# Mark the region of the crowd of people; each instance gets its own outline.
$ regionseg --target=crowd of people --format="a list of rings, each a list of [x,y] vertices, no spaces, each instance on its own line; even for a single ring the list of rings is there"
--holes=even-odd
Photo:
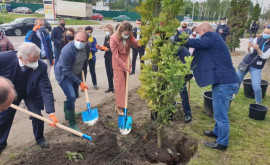
[[[136,68],[136,61],[138,53],[142,64],[144,62],[141,59],[145,52],[145,45],[140,45],[138,41],[142,38],[143,34],[141,31],[142,21],[138,19],[135,28],[127,21],[121,22],[116,28],[109,24],[104,27],[105,38],[102,46],[98,45],[96,39],[93,35],[93,27],[89,26],[80,29],[76,31],[72,28],[66,28],[64,19],[59,19],[59,26],[55,27],[50,35],[45,29],[43,19],[37,18],[33,30],[29,31],[25,38],[25,42],[19,46],[18,51],[14,51],[12,44],[4,35],[0,33],[1,52],[0,55],[0,154],[6,146],[8,137],[16,111],[8,106],[12,103],[18,106],[23,99],[28,110],[40,115],[45,106],[46,112],[51,120],[50,125],[54,127],[58,120],[55,114],[55,110],[53,92],[50,80],[51,69],[54,65],[55,78],[67,98],[63,103],[65,118],[69,123],[69,127],[75,130],[80,131],[75,118],[75,102],[79,95],[79,88],[83,91],[89,89],[88,85],[82,81],[82,71],[87,75],[88,65],[94,89],[99,90],[97,83],[95,67],[96,63],[96,51],[104,51],[105,65],[108,82],[108,88],[105,92],[113,92],[115,95],[115,109],[118,115],[122,116],[125,102],[126,80],[127,74],[134,75]],[[238,69],[238,72],[234,69],[230,53],[225,41],[230,32],[225,20],[226,19],[222,19],[220,25],[214,30],[210,23],[205,22],[191,29],[188,28],[186,23],[183,22],[173,38],[174,42],[178,42],[180,40],[178,36],[183,34],[187,35],[187,41],[185,47],[180,47],[177,55],[182,62],[185,62],[183,57],[191,55],[195,57],[192,62],[193,75],[199,87],[212,85],[212,94],[215,124],[213,131],[204,131],[205,135],[216,138],[216,140],[211,142],[206,142],[205,145],[211,148],[221,150],[226,150],[229,142],[229,132],[230,128],[228,114],[230,101],[235,93],[237,94],[240,84],[247,72],[251,72],[252,83],[255,93],[256,103],[260,104],[262,101],[262,95],[260,86],[261,72],[266,60],[270,55],[270,26],[266,27],[262,35],[252,42],[254,43],[249,43],[247,56],[242,61],[249,65],[246,70]],[[32,117],[30,117],[36,142],[41,148],[50,148],[49,144],[44,137],[44,122]],[[185,122],[188,123],[192,120],[191,110],[186,86],[186,82],[180,92],[180,96],[182,100],[183,110],[185,114]],[[132,48],[132,60],[128,57]],[[189,81],[192,77],[192,75],[185,81]]]

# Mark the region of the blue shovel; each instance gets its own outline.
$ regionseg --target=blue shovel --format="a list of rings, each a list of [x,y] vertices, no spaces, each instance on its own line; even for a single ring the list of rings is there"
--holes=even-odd
[[[127,117],[127,113],[128,109],[127,111],[128,94],[128,84],[129,72],[126,72],[126,86],[125,99],[124,116],[119,116],[118,121],[118,129],[119,129],[121,134],[124,135],[125,135],[129,134],[132,128],[132,117],[128,116]],[[128,56],[128,64],[127,64],[129,67],[129,60],[130,60]]]
[[[82,116],[83,122],[91,126],[93,126],[97,121],[99,117],[98,113],[98,109],[97,108],[91,109],[89,99],[88,93],[86,89],[84,90],[86,99],[87,111],[83,112],[82,111]],[[85,80],[84,71],[82,71],[82,77],[84,84],[85,82]]]

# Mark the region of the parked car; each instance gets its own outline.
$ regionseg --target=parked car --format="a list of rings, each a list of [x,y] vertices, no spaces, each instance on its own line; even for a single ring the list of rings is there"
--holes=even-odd
[[[93,16],[92,14],[91,20],[97,20],[100,21],[104,19],[102,18],[104,18],[102,14],[97,13],[93,13]]]
[[[44,9],[45,8],[41,8],[37,10],[36,9],[35,14],[45,14]]]
[[[12,11],[11,6],[9,3],[6,3],[6,10],[7,12],[11,12]],[[2,5],[0,5],[0,12],[2,9],[2,7],[1,9]]]
[[[26,18],[18,18],[13,21],[10,23],[8,23],[0,25],[0,29],[2,29],[5,33],[7,35],[13,35],[20,36],[27,33],[28,31],[32,30],[34,26],[34,22],[36,18],[28,17],[24,17]],[[47,32],[50,32],[52,29],[51,25],[50,25],[46,19],[45,20],[45,28]]]
[[[181,22],[183,22],[187,23],[188,26],[193,26],[193,20],[191,19],[185,19]]]
[[[30,14],[32,13],[32,10],[26,7],[18,7],[14,9],[13,8],[12,12],[17,13]]]
[[[116,23],[117,21],[121,22],[127,20],[125,21],[129,21],[132,19],[130,18],[125,15],[120,15],[118,16],[113,18],[113,19]]]

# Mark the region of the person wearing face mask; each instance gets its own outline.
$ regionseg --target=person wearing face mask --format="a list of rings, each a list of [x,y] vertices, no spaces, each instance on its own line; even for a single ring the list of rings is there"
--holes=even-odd
[[[85,83],[82,82],[81,78],[81,74],[82,70],[87,67],[87,62],[89,57],[90,49],[90,45],[88,42],[88,34],[82,30],[75,33],[74,41],[71,41],[64,46],[61,53],[59,60],[55,68],[55,77],[58,83],[66,96],[66,100],[63,107],[64,107],[65,119],[69,121],[69,127],[75,130],[80,131],[77,125],[75,115],[75,110],[76,92],[80,86],[81,90],[89,89],[88,88]]]
[[[66,30],[65,25],[65,20],[63,19],[59,19],[59,26],[53,28],[53,29],[51,33],[51,37],[52,41],[54,44],[54,49],[55,61],[55,65],[57,64],[59,57],[61,45],[61,41],[63,36],[63,34],[65,31]]]
[[[43,19],[37,18],[35,21],[35,22],[33,30],[29,31],[26,36],[25,38],[25,42],[31,42],[38,46],[39,47],[41,51],[40,55],[40,59],[42,59],[47,65],[47,71],[50,78],[50,72],[51,68],[54,64],[54,59],[51,40],[49,33],[45,30],[45,26],[44,21]]]
[[[54,114],[55,110],[52,88],[47,72],[47,67],[45,63],[40,60],[40,50],[35,44],[26,42],[18,47],[18,52],[14,51],[5,52],[0,54],[0,75],[10,80],[14,85],[14,87],[17,92],[17,97],[12,103],[19,106],[23,99],[28,110],[32,112],[42,116],[41,110],[44,110],[44,104],[47,113],[52,121],[50,125],[54,127],[58,120]],[[16,111],[14,108],[9,108],[0,114],[0,152],[5,148],[7,144],[7,140],[12,124]],[[33,131],[36,142],[41,148],[49,148],[49,143],[45,140],[43,132],[44,132],[44,122],[40,120],[30,116],[30,120],[32,120]]]
[[[113,33],[114,33],[114,29],[112,25],[111,24],[107,24],[104,28],[104,31],[106,35],[105,38],[103,46],[96,45],[99,50],[105,51],[104,57],[105,59],[105,65],[106,71],[108,82],[108,86],[109,86],[107,90],[105,90],[105,93],[112,92],[114,93],[113,76],[112,59],[112,53],[110,47],[110,38]]]
[[[204,131],[204,135],[215,138],[217,140],[209,142],[205,142],[205,145],[213,149],[216,149],[224,151],[226,150],[229,143],[229,132],[230,128],[228,116],[230,101],[232,99],[233,95],[237,93],[239,88],[238,83],[240,82],[235,70],[233,66],[231,56],[228,48],[224,40],[220,37],[218,33],[214,32],[213,31],[212,27],[209,23],[205,22],[197,26],[196,29],[197,35],[200,36],[198,39],[188,39],[186,45],[195,48],[195,50],[193,53],[193,60],[191,64],[191,68],[193,68],[193,74],[198,85],[198,86],[203,87],[210,85],[212,85],[212,98],[214,115],[215,125],[214,129],[211,131]]]
[[[224,23],[226,23],[226,19],[224,18],[223,17],[220,21],[220,23],[217,27],[216,32],[219,33],[223,40],[226,41],[227,34],[228,36],[230,34],[230,30],[228,26]]]
[[[249,43],[247,50],[247,54],[242,61],[243,62],[250,65],[249,66],[247,70],[245,71],[238,69],[237,73],[240,80],[242,82],[245,76],[248,72],[250,72],[252,83],[253,90],[255,95],[255,99],[257,104],[261,104],[262,103],[262,99],[261,78],[261,73],[267,59],[269,58],[270,54],[270,25],[267,25],[269,26],[265,28],[262,36],[257,38],[253,40],[253,43]],[[239,83],[239,87],[240,85],[242,83]]]
[[[136,60],[139,53],[139,55],[141,64],[142,64],[145,62],[142,60],[141,59],[145,52],[145,46],[143,45],[139,45],[138,48],[132,48],[132,70],[130,74],[135,74],[136,64]],[[136,40],[139,41],[142,37],[141,33],[141,29],[142,21],[139,19],[136,20],[136,25],[138,25],[134,28],[133,29],[133,34]]]
[[[190,30],[187,26],[187,23],[183,22],[182,24],[181,22],[181,28],[176,30],[175,36],[174,37],[174,41],[178,42],[182,40],[179,38],[179,35],[182,35],[184,32],[188,38],[192,33],[191,28]],[[189,49],[188,46],[187,49]]]
[[[136,48],[138,47],[138,43],[133,35],[132,29],[132,25],[126,21],[123,21],[119,26],[116,31],[110,38],[110,46],[112,54],[112,63],[113,71],[114,83],[115,97],[116,103],[115,110],[117,111],[118,115],[124,115],[123,108],[124,108],[125,98],[126,75],[127,73],[128,75],[131,70],[131,65],[128,66],[128,59],[130,65],[130,58],[129,56],[131,47]]]
[[[197,36],[196,27],[193,27],[192,29],[192,33],[189,37],[189,39],[195,39]],[[190,47],[189,50],[190,54],[192,55],[194,50],[195,49]]]
[[[97,81],[95,69],[96,61],[96,57],[95,53],[97,52],[97,47],[96,49],[97,42],[95,36],[94,38],[92,34],[93,32],[93,28],[91,26],[87,26],[85,29],[86,33],[87,31],[88,37],[88,41],[90,45],[90,52],[88,61],[90,74],[91,74],[92,82],[95,90],[98,90],[99,89],[97,85]],[[85,74],[85,79],[87,74],[87,69],[86,67]]]
[[[71,41],[75,40],[74,39],[75,30],[72,28],[67,28],[63,34],[62,37],[60,49],[60,53],[61,53],[62,50],[65,45]],[[60,54],[59,55],[60,58]]]

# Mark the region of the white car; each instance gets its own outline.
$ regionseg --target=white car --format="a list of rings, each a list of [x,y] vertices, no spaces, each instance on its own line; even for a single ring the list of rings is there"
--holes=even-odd
[[[37,10],[36,9],[35,14],[45,14],[44,9],[45,8],[41,8]]]

